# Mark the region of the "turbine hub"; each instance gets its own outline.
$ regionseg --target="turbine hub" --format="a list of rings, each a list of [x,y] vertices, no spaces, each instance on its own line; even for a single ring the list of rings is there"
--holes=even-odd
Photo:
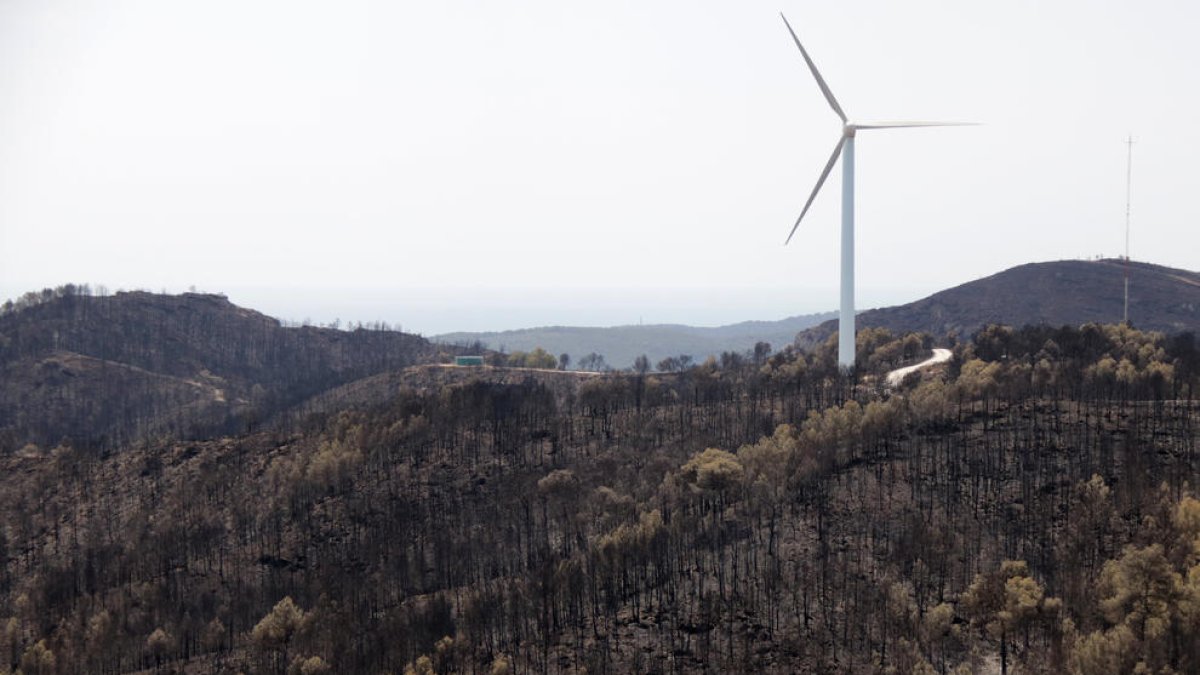
[[[843,127],[843,133],[844,137],[849,138],[853,138],[855,135],[857,127],[854,123],[850,122],[846,122]]]

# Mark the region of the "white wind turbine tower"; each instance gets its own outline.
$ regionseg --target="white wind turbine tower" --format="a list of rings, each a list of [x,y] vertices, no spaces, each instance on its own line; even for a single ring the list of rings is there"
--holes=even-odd
[[[843,161],[841,263],[839,333],[838,364],[844,369],[853,368],[855,360],[854,267],[854,151],[855,135],[858,130],[871,129],[968,125],[973,123],[914,121],[851,122],[844,112],[785,17],[780,14],[827,101],[843,123],[842,134],[784,245],[790,241],[840,155]]]

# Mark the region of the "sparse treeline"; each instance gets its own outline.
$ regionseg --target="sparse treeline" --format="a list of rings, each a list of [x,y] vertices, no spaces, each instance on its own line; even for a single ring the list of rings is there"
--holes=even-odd
[[[1200,504],[1189,497],[1197,478],[1197,348],[1192,336],[1168,338],[1120,327],[1086,326],[1080,329],[990,328],[957,350],[948,372],[888,393],[877,388],[883,370],[919,357],[924,339],[863,330],[857,382],[838,376],[833,341],[812,352],[715,359],[676,373],[593,376],[570,395],[555,394],[535,378],[503,387],[482,380],[429,393],[404,392],[379,405],[312,417],[295,428],[217,441],[141,445],[104,457],[63,445],[45,457],[4,457],[7,474],[23,476],[1,490],[0,665],[29,673],[120,672],[149,668],[266,672],[732,672],[944,672],[987,664],[1030,672],[1194,672],[1200,669]]]

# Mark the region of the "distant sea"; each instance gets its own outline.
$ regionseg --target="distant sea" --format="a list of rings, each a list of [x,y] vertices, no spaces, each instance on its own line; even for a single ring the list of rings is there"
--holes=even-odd
[[[696,326],[716,326],[752,320],[773,320],[837,309],[838,299],[836,289],[666,288],[608,288],[464,288],[430,289],[418,289],[279,292],[266,289],[237,289],[228,292],[231,301],[282,319],[327,324],[333,321],[385,321],[395,328],[428,336],[459,331],[498,331],[544,326],[603,326],[674,323]],[[909,302],[934,292],[930,290],[859,289],[859,309]]]

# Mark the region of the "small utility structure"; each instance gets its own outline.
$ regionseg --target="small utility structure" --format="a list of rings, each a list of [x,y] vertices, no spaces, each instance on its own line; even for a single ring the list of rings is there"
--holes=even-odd
[[[476,355],[468,355],[466,356],[455,356],[454,366],[484,366],[484,357]]]

